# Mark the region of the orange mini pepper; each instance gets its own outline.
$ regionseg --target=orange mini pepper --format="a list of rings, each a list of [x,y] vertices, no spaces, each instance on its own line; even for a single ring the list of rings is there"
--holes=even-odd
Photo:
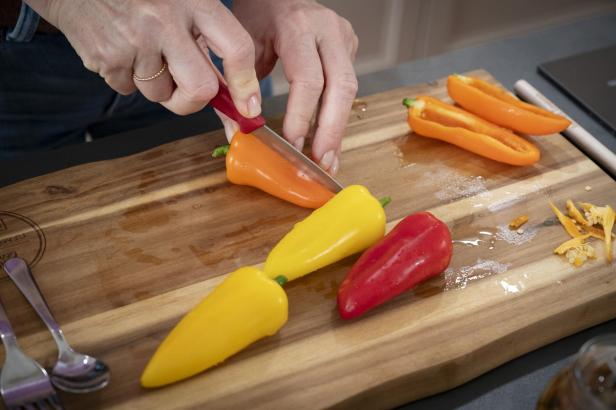
[[[335,195],[321,185],[300,172],[289,161],[252,135],[242,133],[238,131],[234,136],[229,146],[219,147],[211,154],[215,157],[226,154],[226,174],[229,181],[235,184],[253,186],[274,196],[300,206],[315,209],[321,206]]]
[[[477,78],[459,75],[449,75],[447,84],[448,94],[454,101],[465,109],[493,123],[522,133],[534,135],[544,135],[558,133],[568,128],[571,122],[566,118],[528,103],[521,101],[504,89]]]
[[[403,103],[408,107],[408,122],[413,131],[420,135],[441,140],[458,146],[479,155],[504,163],[521,166],[534,164],[540,157],[540,150],[532,143],[506,129],[499,127],[463,110],[428,96],[420,96],[415,99],[404,99]]]

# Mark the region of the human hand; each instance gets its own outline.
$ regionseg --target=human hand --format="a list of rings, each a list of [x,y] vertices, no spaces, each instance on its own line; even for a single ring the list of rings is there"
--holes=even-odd
[[[81,58],[86,68],[101,75],[110,86],[121,94],[130,94],[138,88],[147,99],[158,102],[175,113],[183,115],[201,110],[218,91],[217,71],[209,59],[208,48],[222,58],[227,83],[234,102],[241,114],[247,117],[255,117],[261,113],[261,96],[254,66],[255,56],[254,46],[250,36],[228,9],[217,0],[188,1],[140,0],[125,1],[113,0],[28,0],[29,4],[43,17],[62,31]],[[157,78],[147,81],[135,81],[132,76],[147,77],[158,72],[165,62],[168,67]]]
[[[335,174],[339,167],[340,145],[358,85],[352,64],[358,47],[358,40],[349,22],[332,11],[311,0],[234,0],[233,12],[253,38],[256,51],[256,70],[259,78],[266,76],[273,68],[277,59],[281,60],[285,75],[290,84],[289,97],[283,127],[283,135],[298,148],[302,149],[313,117],[321,99],[321,108],[317,118],[318,123],[312,147],[312,156],[325,169]]]

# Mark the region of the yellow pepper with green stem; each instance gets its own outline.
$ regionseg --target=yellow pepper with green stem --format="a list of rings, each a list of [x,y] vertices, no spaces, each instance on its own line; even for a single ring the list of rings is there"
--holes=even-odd
[[[364,250],[382,238],[385,232],[386,218],[382,203],[370,194],[364,186],[353,185],[344,189],[320,208],[311,213],[307,218],[296,224],[293,228],[274,248],[269,254],[265,262],[264,271],[270,278],[283,277],[290,281],[338,261],[346,257]]]
[[[220,363],[259,339],[275,334],[286,323],[288,315],[288,302],[286,294],[279,283],[271,279],[261,271],[253,267],[243,267],[232,273],[200,303],[181,320],[158,348],[141,376],[141,385],[148,388],[166,385],[192,376]]]

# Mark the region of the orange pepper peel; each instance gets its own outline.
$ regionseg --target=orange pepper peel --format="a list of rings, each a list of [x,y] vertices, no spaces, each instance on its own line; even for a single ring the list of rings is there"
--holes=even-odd
[[[459,75],[449,75],[447,83],[448,94],[454,101],[465,109],[495,124],[520,132],[533,135],[545,135],[562,132],[572,123],[566,118],[530,104],[521,101],[504,89],[477,78]]]
[[[559,246],[553,252],[560,255],[565,255],[569,262],[575,266],[578,267],[591,258],[596,258],[596,254],[594,248],[590,245],[584,242],[592,235],[586,234],[568,240]]]
[[[605,236],[603,231],[593,226],[588,222],[570,199],[566,200],[566,206],[568,215],[577,222],[584,227],[585,230],[592,236],[600,240],[604,240]]]
[[[616,214],[612,208],[608,205],[601,207],[586,203],[582,203],[582,208],[588,211],[588,223],[594,225],[601,225],[603,228],[605,249],[607,261],[611,262],[613,258],[612,245],[612,231],[616,217]]]
[[[583,244],[588,238],[593,237],[604,241],[605,249],[605,256],[608,263],[611,263],[613,259],[612,242],[612,232],[616,217],[614,210],[608,205],[602,207],[596,206],[590,203],[579,203],[586,214],[584,215],[580,212],[571,200],[566,201],[567,212],[570,217],[566,216],[550,201],[550,206],[564,228],[573,239],[565,242],[555,249],[555,253],[561,254],[568,252],[566,255],[570,262],[577,266],[579,266],[585,262],[587,258],[595,258],[594,249],[591,245]],[[595,225],[600,225],[602,229],[597,228]]]
[[[573,222],[573,220],[565,215],[550,201],[550,206],[552,210],[557,217],[559,221],[567,232],[572,238],[583,236],[583,234],[579,227]]]
[[[519,228],[528,222],[529,218],[527,215],[520,215],[512,220],[508,225],[510,230],[515,230]]]

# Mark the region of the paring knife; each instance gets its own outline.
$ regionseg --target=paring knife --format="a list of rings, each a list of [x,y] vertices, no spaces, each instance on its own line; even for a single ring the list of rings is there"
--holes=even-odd
[[[290,143],[271,129],[265,123],[265,119],[261,116],[250,118],[243,117],[236,109],[226,85],[220,80],[218,94],[209,102],[212,106],[238,123],[241,132],[251,134],[273,149],[292,163],[299,171],[303,173],[311,179],[321,184],[333,192],[336,193],[342,190],[343,186],[335,179],[304,154],[298,150]]]

